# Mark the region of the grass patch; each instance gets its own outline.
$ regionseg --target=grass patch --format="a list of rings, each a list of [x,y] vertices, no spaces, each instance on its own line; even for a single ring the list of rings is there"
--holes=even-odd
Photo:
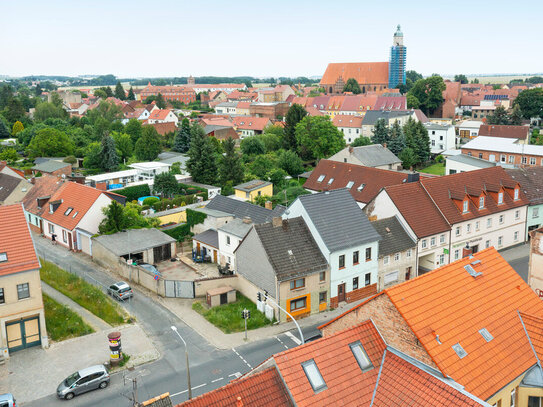
[[[429,166],[419,170],[420,172],[432,174],[437,175],[445,175],[445,163],[436,163]]]
[[[43,298],[46,324],[48,336],[54,341],[60,341],[89,334],[95,331],[88,325],[87,325],[79,315],[71,310],[67,307],[59,303],[45,294],[43,294]]]
[[[119,363],[119,366],[122,367],[127,364],[131,357],[131,356],[123,352],[122,355],[122,359]]]
[[[247,322],[247,326],[248,330],[255,329],[270,325],[274,322],[266,318],[264,314],[257,310],[256,305],[246,297],[238,292],[236,302],[210,308],[208,308],[198,301],[195,301],[192,306],[193,310],[201,314],[211,323],[219,328],[226,333],[241,332],[245,330],[244,320],[241,316],[243,309],[248,309],[251,313],[251,317]]]
[[[46,283],[71,299],[95,315],[111,325],[118,325],[125,322],[125,317],[118,304],[115,303],[97,287],[89,283],[77,276],[64,270],[52,263],[41,259],[42,267],[40,271],[40,278]]]

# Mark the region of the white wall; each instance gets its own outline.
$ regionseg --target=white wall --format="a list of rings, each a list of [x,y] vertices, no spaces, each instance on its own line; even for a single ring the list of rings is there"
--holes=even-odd
[[[101,209],[107,206],[111,203],[111,198],[102,193],[87,212],[80,221],[77,226],[77,227],[93,234],[98,233],[98,227],[100,223],[105,217]]]
[[[447,175],[451,174],[451,170],[456,171],[452,173],[455,173],[465,172],[482,169],[479,167],[472,165],[452,160],[449,160],[447,157],[446,162],[446,170],[445,174]]]
[[[456,140],[455,129],[453,125],[449,126],[445,126],[441,129],[439,129],[432,127],[428,129],[428,133],[430,141],[430,147],[431,153],[439,153],[445,150],[454,149],[456,146]]]
[[[235,271],[236,264],[234,252],[241,242],[240,238],[229,233],[227,233],[221,230],[218,230],[219,254],[219,261],[222,266],[226,263],[230,263],[230,269]],[[230,238],[230,244],[227,244],[227,239],[228,235]]]

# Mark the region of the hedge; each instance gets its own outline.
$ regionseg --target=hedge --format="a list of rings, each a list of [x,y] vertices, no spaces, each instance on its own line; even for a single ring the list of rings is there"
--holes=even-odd
[[[163,230],[163,232],[174,238],[179,242],[184,241],[188,237],[194,236],[191,231],[191,227],[197,224],[201,223],[206,219],[207,215],[201,212],[195,211],[187,208],[186,213],[187,223],[171,229]]]
[[[141,184],[143,185],[138,185],[115,190],[115,193],[125,196],[127,199],[127,201],[132,201],[136,200],[141,197],[146,196],[150,196],[151,192],[148,184]]]

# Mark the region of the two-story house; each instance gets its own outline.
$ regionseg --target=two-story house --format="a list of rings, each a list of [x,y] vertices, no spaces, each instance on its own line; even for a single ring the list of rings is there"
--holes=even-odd
[[[453,125],[445,124],[440,124],[428,122],[423,124],[427,130],[430,142],[430,152],[433,154],[439,154],[447,150],[456,149],[456,139],[455,128]]]
[[[527,168],[506,169],[507,174],[514,180],[520,183],[521,188],[529,202],[526,217],[526,235],[525,239],[529,239],[529,232],[540,228],[543,224],[543,167],[525,167]]]
[[[234,271],[236,270],[235,255],[235,251],[240,243],[245,237],[253,225],[252,221],[248,216],[243,219],[233,219],[217,229],[218,234],[219,256],[218,262],[222,265],[229,264],[229,269]]]
[[[5,206],[0,206],[0,345],[1,359],[9,357],[11,352],[39,345],[46,347],[48,343],[46,328],[39,270],[41,266],[33,244],[29,228],[26,221],[22,204],[16,204]]]
[[[369,221],[348,190],[343,189],[299,196],[283,214],[283,218],[303,217],[320,250],[330,265],[330,306],[335,309],[340,301],[352,302],[369,296],[377,292],[378,263],[378,243],[381,238]]]
[[[177,125],[179,120],[177,116],[171,110],[167,109],[157,109],[152,111],[149,116],[147,120],[149,124],[173,122]]]
[[[246,236],[235,250],[238,285],[243,293],[253,301],[257,300],[256,292],[265,292],[296,319],[328,309],[330,299],[329,288],[330,283],[327,260],[321,252],[302,216],[288,219],[277,217],[270,222],[253,226]],[[275,310],[275,317],[281,322],[287,321],[288,316],[278,308],[272,305]]]

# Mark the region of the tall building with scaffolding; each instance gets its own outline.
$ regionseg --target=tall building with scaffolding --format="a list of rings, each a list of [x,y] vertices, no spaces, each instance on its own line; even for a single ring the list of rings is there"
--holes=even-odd
[[[388,88],[391,89],[397,88],[401,84],[406,84],[406,48],[403,43],[403,34],[401,31],[399,24],[393,38],[393,45],[391,48],[389,64],[389,79]]]

